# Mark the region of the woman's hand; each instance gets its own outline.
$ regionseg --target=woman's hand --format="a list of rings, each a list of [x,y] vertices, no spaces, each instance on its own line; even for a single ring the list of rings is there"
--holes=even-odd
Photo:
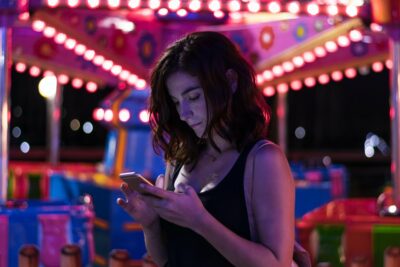
[[[136,191],[130,189],[126,183],[121,183],[121,190],[125,196],[125,200],[121,198],[117,198],[117,204],[119,205],[131,216],[139,223],[141,224],[143,228],[149,228],[158,220],[158,216],[155,210],[142,199],[145,197]],[[164,177],[163,175],[159,175],[156,181],[156,187],[163,188]]]
[[[197,194],[191,186],[182,184],[178,185],[178,192],[167,191],[160,188],[142,184],[142,188],[151,195],[157,196],[158,197],[148,196],[143,196],[143,200],[147,203],[152,206],[159,216],[166,220],[183,227],[189,228],[195,231],[201,226],[202,219],[208,214]]]

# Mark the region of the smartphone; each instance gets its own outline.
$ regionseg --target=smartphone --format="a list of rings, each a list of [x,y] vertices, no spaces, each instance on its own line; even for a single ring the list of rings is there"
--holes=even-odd
[[[127,183],[130,188],[131,189],[143,194],[148,194],[148,192],[144,192],[142,188],[140,186],[141,183],[147,184],[153,186],[155,185],[149,180],[145,178],[141,175],[137,173],[133,172],[128,172],[126,173],[122,173],[120,174],[120,178],[126,183]]]

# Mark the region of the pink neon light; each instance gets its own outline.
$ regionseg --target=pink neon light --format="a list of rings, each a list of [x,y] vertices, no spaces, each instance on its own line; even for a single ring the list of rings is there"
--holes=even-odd
[[[241,5],[239,1],[237,0],[231,0],[230,2],[229,0],[228,7],[229,11],[232,12],[236,12],[240,10],[241,9]]]
[[[279,13],[281,11],[281,7],[279,3],[275,1],[273,1],[268,4],[268,8],[269,12],[274,13]]]
[[[136,88],[140,90],[144,89],[146,86],[146,81],[142,79],[138,79],[136,82]]]
[[[317,47],[315,47],[314,52],[317,57],[322,57],[326,56],[327,53],[325,49],[323,48],[325,47],[319,46]]]
[[[177,15],[181,17],[182,17],[186,16],[188,12],[184,9],[180,9],[177,11]]]
[[[98,121],[103,120],[105,116],[105,112],[104,109],[100,108],[95,108],[93,111],[93,116],[94,120]]]
[[[128,84],[130,85],[134,85],[138,79],[138,76],[134,74],[130,74],[132,75],[129,75],[128,80]]]
[[[311,52],[308,51],[304,53],[303,56],[305,62],[310,63],[314,61],[315,61],[315,55]]]
[[[269,70],[265,70],[262,74],[264,79],[267,81],[271,81],[274,77],[273,73],[271,73],[273,72]]]
[[[306,8],[308,13],[313,16],[318,14],[319,12],[319,6],[315,3],[310,3],[306,6],[308,7]]]
[[[293,63],[289,61],[285,61],[282,65],[283,68],[285,72],[290,72],[294,70],[294,65]]]
[[[139,112],[139,120],[144,123],[148,123],[150,119],[150,115],[148,111],[147,110],[143,110]]]
[[[114,63],[110,60],[105,60],[102,65],[102,68],[107,71],[108,71],[112,68],[113,64]]]
[[[123,122],[127,122],[130,118],[131,117],[130,113],[128,109],[121,109],[119,112],[118,116],[120,121]]]
[[[83,57],[87,60],[90,61],[93,59],[94,59],[95,55],[95,51],[93,50],[86,50]]]
[[[303,86],[301,81],[299,80],[295,80],[290,83],[290,88],[291,86],[292,90],[296,91],[301,89],[302,87]]]
[[[297,56],[295,57],[294,57],[292,61],[293,61],[293,62],[296,67],[300,67],[304,65],[304,59],[302,57],[298,56]]]
[[[47,38],[51,38],[55,36],[56,32],[55,28],[47,26],[46,26],[43,31],[43,35],[47,37]]]
[[[37,32],[39,32],[43,31],[46,25],[43,21],[39,20],[34,20],[36,21],[33,21],[32,25],[32,29]]]
[[[295,14],[299,13],[300,9],[300,6],[298,2],[296,1],[292,1],[294,2],[290,2],[287,6],[288,11],[293,14]]]
[[[168,3],[168,8],[173,11],[175,11],[179,9],[181,5],[181,4],[180,0],[170,0]]]
[[[39,75],[41,71],[40,68],[36,66],[32,66],[29,70],[30,75],[34,77],[40,76]]]
[[[120,5],[120,0],[108,0],[108,6],[110,9],[114,9],[119,7]]]
[[[76,40],[69,38],[65,41],[64,47],[65,46],[66,49],[70,50],[74,49],[77,43]]]
[[[329,83],[330,79],[328,74],[321,74],[318,78],[319,83],[321,84],[325,84]]]
[[[350,40],[354,42],[356,42],[361,41],[363,37],[361,32],[358,30],[351,30],[349,34]]]
[[[161,16],[166,16],[169,12],[167,8],[162,8],[158,10],[158,14]]]
[[[59,0],[47,0],[47,6],[48,6],[52,8],[57,7],[59,4]]]
[[[251,12],[255,13],[259,11],[261,7],[259,2],[255,0],[251,0],[247,5],[248,10]]]
[[[93,59],[93,63],[98,66],[103,64],[105,60],[105,59],[104,57],[100,55],[96,55]]]
[[[69,82],[69,78],[68,76],[64,74],[60,74],[57,78],[57,79],[59,83],[64,85],[68,83]]]
[[[385,64],[388,69],[392,69],[393,65],[393,61],[389,59],[385,61]]]
[[[192,0],[189,4],[189,9],[195,12],[201,9],[201,6],[202,4],[200,0]]]
[[[331,76],[332,80],[337,81],[339,81],[343,79],[343,74],[342,72],[338,70],[339,71],[335,71],[331,73]]]
[[[339,36],[337,40],[338,40],[338,45],[342,47],[346,47],[350,45],[350,41],[348,37],[343,35],[344,36]]]
[[[66,34],[62,33],[59,33],[55,36],[54,41],[58,44],[62,44],[66,41],[67,37]]]
[[[373,71],[377,72],[381,72],[384,68],[384,66],[382,62],[374,62],[372,65],[372,67]]]
[[[100,0],[87,0],[87,4],[89,7],[90,8],[97,8],[99,6],[100,2]]]
[[[215,11],[213,13],[214,17],[218,18],[222,18],[224,16],[224,12],[220,10]]]
[[[86,49],[86,46],[82,44],[78,44],[77,46],[76,44],[75,50],[74,50],[77,55],[81,56],[85,53]]]
[[[354,17],[358,15],[358,10],[356,6],[354,6],[350,5],[346,7],[346,14],[350,17]]]
[[[235,21],[238,21],[242,19],[242,14],[239,12],[233,12],[229,13],[230,18]]]
[[[83,80],[78,78],[74,78],[71,83],[72,83],[72,87],[76,89],[78,89],[82,87],[83,85]]]
[[[262,75],[258,74],[256,76],[256,82],[258,85],[262,84],[264,80]]]
[[[44,70],[43,77],[51,76],[55,76],[53,71],[47,70],[45,72]]]
[[[128,3],[128,7],[132,9],[138,8],[140,5],[140,0],[129,0]]]
[[[70,8],[74,8],[78,6],[79,4],[79,0],[68,0],[67,3],[67,4]]]
[[[274,76],[279,77],[283,75],[284,73],[284,72],[283,68],[279,65],[275,65],[274,67],[273,65],[272,71],[274,75]]]
[[[126,70],[122,70],[120,74],[119,73],[119,78],[124,81],[128,79],[130,74],[130,72]]]
[[[22,21],[26,21],[29,20],[30,17],[29,12],[24,12],[18,15],[18,19]]]
[[[96,83],[92,82],[88,82],[86,85],[86,90],[91,93],[93,93],[97,91],[98,87]]]
[[[122,69],[123,68],[119,65],[114,65],[111,69],[111,73],[116,76],[117,76],[121,73]]]
[[[355,68],[349,68],[345,70],[345,76],[350,79],[354,78],[357,74],[357,72]]]
[[[154,10],[155,9],[159,8],[161,4],[161,1],[159,0],[149,0],[148,4],[150,8]]]
[[[266,97],[270,97],[274,95],[275,93],[275,88],[272,86],[267,86],[269,87],[266,87],[263,89],[263,93]]]
[[[337,51],[338,48],[336,43],[333,41],[328,41],[325,43],[325,47],[327,51],[332,53],[333,52]]]
[[[331,5],[327,7],[327,12],[330,16],[334,16],[338,14],[339,11],[337,6],[335,5]]]
[[[16,63],[15,67],[16,71],[21,73],[25,71],[27,67],[28,66],[24,63],[18,62],[20,63]]]
[[[221,2],[218,0],[211,0],[208,4],[209,11],[210,10],[214,12],[217,11],[221,9]]]
[[[104,113],[104,120],[107,122],[109,122],[113,120],[113,111],[110,109],[106,109]]]
[[[277,87],[277,91],[280,93],[287,93],[289,89],[289,88],[288,84],[284,83],[280,83],[282,84],[278,84]]]
[[[312,87],[316,85],[316,81],[314,77],[308,77],[304,80],[304,84],[308,87]]]

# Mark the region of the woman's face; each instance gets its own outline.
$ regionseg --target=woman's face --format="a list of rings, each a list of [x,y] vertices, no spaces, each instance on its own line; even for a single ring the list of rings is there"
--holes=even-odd
[[[169,94],[173,102],[180,117],[180,119],[188,124],[199,138],[203,136],[207,127],[208,120],[207,111],[207,106],[203,90],[198,79],[194,76],[182,71],[179,71],[172,74],[168,77],[166,82]]]

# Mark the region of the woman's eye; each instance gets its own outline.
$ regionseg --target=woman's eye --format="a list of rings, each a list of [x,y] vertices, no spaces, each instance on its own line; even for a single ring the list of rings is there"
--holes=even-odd
[[[200,95],[197,95],[189,97],[190,102],[191,101],[194,101],[198,99],[199,99]]]

